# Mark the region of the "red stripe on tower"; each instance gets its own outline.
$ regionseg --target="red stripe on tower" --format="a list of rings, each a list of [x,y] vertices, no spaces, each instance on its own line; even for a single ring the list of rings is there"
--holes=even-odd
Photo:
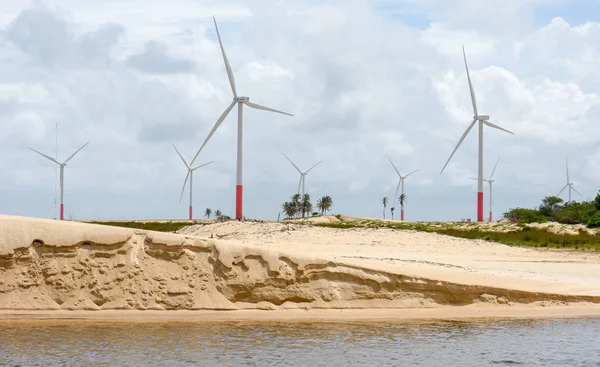
[[[484,200],[484,196],[483,192],[478,192],[477,197],[477,219],[480,223],[481,222],[484,220],[484,209],[483,204]]]
[[[243,192],[243,185],[236,185],[236,219],[242,219],[243,217],[242,212]]]

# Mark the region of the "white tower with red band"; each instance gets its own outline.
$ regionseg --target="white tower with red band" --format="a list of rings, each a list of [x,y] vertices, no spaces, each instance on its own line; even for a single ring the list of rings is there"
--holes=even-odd
[[[70,160],[90,142],[88,142],[81,147],[70,156],[62,163],[53,158],[38,151],[32,148],[29,148],[33,151],[52,161],[60,166],[60,220],[64,220],[64,169],[68,161]]]
[[[489,115],[479,115],[478,113],[475,95],[471,80],[467,63],[465,51],[463,45],[463,54],[466,71],[474,115],[471,123],[464,133],[445,164],[440,173],[442,173],[450,161],[452,157],[475,124],[477,122],[479,122],[479,133],[478,156],[478,175],[477,179],[478,183],[477,202],[477,220],[481,222],[484,221],[484,214],[483,173],[483,127],[484,125],[513,134],[514,133],[501,127],[489,121]]]
[[[213,17],[219,43],[226,69],[233,95],[233,100],[219,118],[215,124],[200,148],[192,160],[191,165],[223,121],[236,104],[238,105],[238,119],[237,142],[237,157],[236,180],[236,219],[243,219],[243,187],[242,172],[243,152],[242,148],[243,138],[243,105],[256,109],[268,111],[293,116],[292,114],[287,113],[254,103],[250,102],[248,97],[238,96],[235,84],[235,79],[230,65],[223,46],[215,18]]]
[[[192,167],[191,164],[188,164],[176,147],[172,142],[172,144],[175,150],[185,165],[187,169],[187,173],[183,185],[179,201],[181,202],[186,185],[189,177],[190,184],[189,187],[189,220],[193,220],[193,199],[192,201],[193,195],[193,175],[194,171],[198,169],[214,162],[214,161],[209,162],[198,166]]]
[[[414,173],[420,170],[418,169],[414,171],[413,171],[406,175],[402,176],[397,168],[392,161],[389,156],[387,157],[399,177],[399,181],[397,187],[394,197],[394,201],[399,199],[398,194],[398,192],[401,186],[401,193],[403,196],[405,192],[404,187],[404,183],[405,179]],[[405,218],[404,213],[404,203],[405,202],[401,201],[401,219],[403,222]]]

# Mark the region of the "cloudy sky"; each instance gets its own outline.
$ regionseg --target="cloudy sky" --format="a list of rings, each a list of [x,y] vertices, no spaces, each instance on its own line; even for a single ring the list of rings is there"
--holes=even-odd
[[[259,103],[295,114],[294,118],[245,108],[244,147],[245,217],[276,219],[283,202],[296,191],[299,175],[280,153],[284,152],[304,169],[321,160],[325,161],[307,175],[307,190],[312,197],[333,196],[335,213],[362,216],[381,216],[383,196],[393,197],[398,179],[385,155],[389,155],[403,173],[421,169],[406,181],[407,199],[406,211],[408,220],[456,220],[476,217],[476,169],[477,135],[473,129],[442,175],[440,170],[472,117],[460,44],[465,45],[480,112],[516,135],[487,128],[484,135],[484,171],[487,176],[500,156],[494,189],[495,216],[515,206],[535,207],[543,196],[556,194],[565,183],[565,159],[568,155],[571,178],[580,193],[574,199],[593,199],[600,183],[600,17],[596,11],[599,0],[371,0],[255,0],[142,0],[44,0],[0,2],[0,213],[51,218],[57,216],[57,166],[27,148],[31,147],[51,155],[63,160],[83,144],[90,142],[67,166],[65,174],[65,216],[75,219],[142,219],[187,217],[187,196],[178,201],[186,169],[171,146],[171,141],[190,160],[232,97],[211,18],[215,14],[240,93]],[[208,207],[235,215],[236,117],[232,112],[195,162],[216,161],[194,174],[194,206],[198,217]]]

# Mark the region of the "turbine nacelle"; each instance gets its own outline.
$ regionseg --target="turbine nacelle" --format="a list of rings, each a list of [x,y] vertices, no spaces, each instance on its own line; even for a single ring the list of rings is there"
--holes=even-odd
[[[244,103],[249,101],[249,97],[239,96],[237,97],[235,97],[232,99],[236,102],[241,103],[239,102]]]
[[[489,120],[490,116],[488,115],[481,115],[477,116],[474,116],[474,119],[480,121],[485,121]]]

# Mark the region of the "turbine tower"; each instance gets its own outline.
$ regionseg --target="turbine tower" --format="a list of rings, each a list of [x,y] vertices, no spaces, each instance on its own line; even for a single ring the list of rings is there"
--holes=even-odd
[[[407,177],[420,170],[418,170],[418,169],[409,173],[408,175],[402,176],[388,155],[387,157],[399,177],[399,181],[397,187],[394,198],[394,202],[398,197],[398,192],[401,186],[402,189],[400,194],[404,195],[404,182]],[[404,221],[404,203],[405,202],[401,201],[401,221]]]
[[[188,171],[184,181],[179,201],[180,199],[180,203],[187,183],[188,177],[190,182],[189,191],[189,220],[193,219],[192,195],[193,191],[193,172],[199,168],[205,166],[214,162],[214,161],[209,162],[195,167],[191,167],[191,164],[188,164],[181,154],[177,149],[173,143],[172,144],[175,150],[187,168]]]
[[[499,157],[494,167],[489,179],[484,179],[485,182],[488,182],[489,186],[490,203],[489,204],[489,222],[492,222],[492,209],[493,205],[492,190],[492,185],[494,181],[493,178],[492,180],[494,174],[500,158]],[[470,178],[473,180],[477,180],[477,178]]]
[[[229,106],[224,111],[215,124],[200,148],[192,160],[191,165],[212,136],[226,117],[237,103],[238,107],[237,149],[236,187],[236,219],[243,219],[243,194],[242,171],[242,166],[243,158],[242,153],[243,131],[243,106],[245,105],[252,108],[262,110],[293,116],[292,114],[287,113],[254,103],[250,102],[249,97],[238,96],[236,89],[234,76],[222,43],[215,17],[213,15],[213,19],[220,46],[229,81],[233,95],[233,100]]]
[[[572,190],[581,195],[582,194],[573,187],[573,183],[570,182],[568,164],[568,158],[566,158],[566,166],[567,182],[566,184],[560,191],[556,196],[558,196],[568,187],[569,189],[568,194],[568,198],[569,198],[568,202],[571,202],[571,190]]]
[[[64,169],[68,161],[69,161],[80,151],[86,146],[87,146],[89,142],[87,142],[70,156],[62,163],[58,161],[58,160],[40,152],[32,148],[28,148],[57,164],[60,166],[60,220],[64,220],[64,200],[63,202],[64,196]]]
[[[441,174],[444,170],[457,150],[476,122],[479,122],[479,133],[478,156],[478,175],[477,179],[478,183],[477,204],[477,220],[481,223],[484,219],[484,207],[483,202],[484,198],[483,191],[483,129],[484,125],[513,134],[514,133],[501,127],[489,121],[489,115],[479,115],[478,113],[475,95],[470,76],[467,64],[465,51],[463,45],[463,55],[473,109],[474,115],[471,123],[462,136],[442,169]]]
[[[310,171],[318,165],[324,161],[321,161],[317,163],[305,171],[300,170],[298,166],[284,153],[282,153],[285,157],[294,167],[300,174],[300,179],[298,187],[298,193],[300,193],[300,187],[302,187],[302,194],[301,198],[303,198],[305,193],[305,180],[306,176],[308,173]]]

